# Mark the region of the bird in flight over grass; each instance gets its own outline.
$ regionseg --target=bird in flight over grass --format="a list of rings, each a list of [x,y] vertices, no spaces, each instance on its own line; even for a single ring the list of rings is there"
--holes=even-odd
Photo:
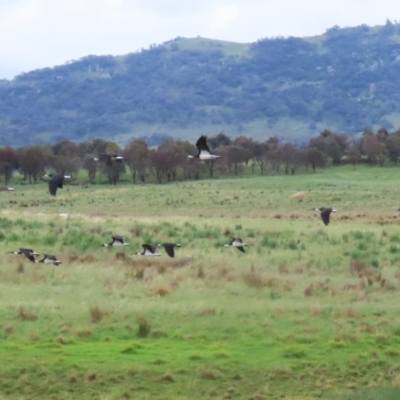
[[[198,158],[198,159],[203,161],[207,160],[211,160],[216,159],[221,157],[218,155],[211,154],[211,152],[207,143],[207,139],[205,135],[203,135],[196,141],[196,146],[198,150],[198,154],[194,155],[195,156],[189,155],[188,158]]]
[[[156,246],[160,247],[164,247],[164,248],[166,252],[169,256],[169,257],[174,258],[175,253],[174,248],[176,247],[180,247],[182,246],[178,243],[170,243],[166,242],[166,243],[159,244]]]
[[[235,247],[240,251],[244,253],[245,253],[244,245],[245,246],[247,246],[247,244],[243,243],[242,239],[240,238],[231,238],[231,241],[227,244],[224,245],[224,247]]]
[[[35,262],[39,263],[43,263],[48,264],[58,265],[62,263],[60,260],[58,260],[56,256],[47,254],[44,254],[43,258],[40,260]]]
[[[104,247],[119,246],[129,246],[129,244],[124,242],[123,237],[119,235],[112,235],[112,240],[111,242],[107,244],[107,243],[100,245]]]
[[[36,262],[35,257],[40,255],[31,249],[25,248],[19,248],[18,251],[12,251],[7,253],[11,254],[24,255],[28,260],[34,263]]]
[[[71,177],[70,175],[58,174],[46,174],[45,176],[49,177],[50,179],[48,183],[49,191],[52,196],[56,196],[57,190],[58,188],[62,189],[63,187],[64,179],[70,179]]]
[[[142,244],[143,250],[143,252],[141,253],[136,253],[137,255],[148,256],[161,256],[160,254],[156,253],[156,246],[151,244]]]
[[[330,216],[332,212],[336,213],[337,211],[338,210],[328,207],[323,207],[319,208],[315,208],[311,210],[320,211],[320,215],[322,220],[325,225],[328,225],[330,221]]]

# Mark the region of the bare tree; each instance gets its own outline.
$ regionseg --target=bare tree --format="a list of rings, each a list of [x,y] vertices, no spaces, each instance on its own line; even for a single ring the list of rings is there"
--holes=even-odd
[[[46,152],[44,148],[40,146],[32,146],[23,148],[19,155],[19,163],[21,171],[28,179],[30,183],[36,183],[39,177],[44,173],[44,169],[47,163],[49,156]]]
[[[136,176],[138,176],[141,182],[144,183],[146,179],[147,171],[150,161],[150,151],[145,141],[139,140],[134,140],[125,148],[123,153],[125,161],[132,175],[133,183],[136,183]]]
[[[360,162],[361,158],[361,154],[357,149],[355,146],[351,146],[348,151],[347,156],[347,161],[353,165],[353,169],[355,169],[356,164]]]
[[[171,153],[169,150],[152,150],[150,156],[150,160],[151,170],[158,183],[162,183],[167,176],[167,173],[171,166],[171,159],[170,161]]]
[[[379,163],[382,168],[387,158],[387,148],[384,142],[379,140],[378,137],[369,131],[364,131],[361,141],[362,143],[362,151],[367,157],[369,164],[375,164]]]
[[[16,151],[12,147],[8,146],[0,149],[0,175],[4,177],[5,183],[7,185],[12,177],[14,171],[18,166],[18,159]]]
[[[258,143],[258,142],[254,145],[252,157],[256,164],[259,166],[261,175],[265,173],[266,166],[267,164],[267,160],[266,156],[268,147],[266,143]]]
[[[323,167],[325,164],[325,158],[323,153],[319,150],[314,147],[309,147],[307,150],[307,161],[312,167],[314,174],[317,167]]]
[[[94,183],[96,176],[98,168],[98,162],[94,160],[94,155],[87,154],[89,155],[86,155],[83,161],[83,167],[87,172],[90,183]]]
[[[232,166],[233,166],[234,174],[237,175],[243,171],[242,165],[246,160],[247,156],[247,151],[243,148],[238,146],[232,145],[227,147],[227,156],[229,168],[230,171]]]

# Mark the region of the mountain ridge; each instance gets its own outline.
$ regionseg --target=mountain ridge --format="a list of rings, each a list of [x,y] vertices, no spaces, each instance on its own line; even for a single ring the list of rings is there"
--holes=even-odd
[[[82,140],[98,137],[110,139],[125,144],[134,137],[162,134],[177,138],[192,139],[201,134],[216,134],[222,131],[232,136],[247,135],[260,139],[275,135],[289,141],[304,141],[325,128],[354,135],[366,127],[375,128],[381,126],[392,129],[400,123],[400,25],[389,21],[384,26],[344,28],[332,27],[322,35],[304,38],[289,37],[265,38],[253,43],[237,43],[205,38],[177,38],[135,53],[117,56],[88,56],[59,66],[31,71],[20,75],[11,80],[0,80],[0,143],[14,145],[53,142],[61,139]]]

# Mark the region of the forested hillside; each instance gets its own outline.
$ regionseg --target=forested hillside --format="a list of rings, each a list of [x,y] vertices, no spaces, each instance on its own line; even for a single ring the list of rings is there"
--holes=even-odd
[[[400,25],[388,21],[384,27],[331,28],[323,35],[310,38],[279,38],[263,39],[251,44],[238,44],[200,38],[192,39],[179,38],[151,48],[123,56],[91,56],[56,67],[37,70],[23,74],[10,81],[0,80],[0,144],[24,145],[66,139],[77,141],[96,137],[105,138],[125,144],[132,138],[155,134],[187,139],[192,139],[203,133],[214,135],[222,131],[232,136],[249,135],[261,140],[273,135],[289,140],[305,140],[325,128],[353,135],[367,127],[397,128],[400,122]]]

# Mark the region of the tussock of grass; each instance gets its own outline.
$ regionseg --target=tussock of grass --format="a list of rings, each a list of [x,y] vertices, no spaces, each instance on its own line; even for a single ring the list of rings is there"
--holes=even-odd
[[[163,285],[158,285],[152,288],[151,291],[153,294],[158,296],[163,297],[167,296],[171,294],[173,290],[173,288],[169,285],[161,284]]]
[[[36,315],[31,312],[26,310],[24,307],[20,307],[17,314],[17,318],[21,320],[22,321],[35,321],[39,318]]]
[[[243,276],[243,281],[250,287],[260,289],[266,286],[263,276],[261,272],[257,271],[252,268],[249,272],[243,273],[242,278]]]
[[[145,338],[149,336],[151,327],[149,323],[146,319],[142,317],[138,317],[137,320],[138,326],[138,330],[136,336],[140,338]]]
[[[92,336],[92,331],[89,329],[78,329],[74,331],[75,336],[82,338],[87,338],[91,336]]]
[[[89,310],[90,312],[90,318],[92,323],[97,323],[101,321],[104,317],[104,316],[108,315],[109,312],[103,309],[102,309],[98,306],[90,306]]]

